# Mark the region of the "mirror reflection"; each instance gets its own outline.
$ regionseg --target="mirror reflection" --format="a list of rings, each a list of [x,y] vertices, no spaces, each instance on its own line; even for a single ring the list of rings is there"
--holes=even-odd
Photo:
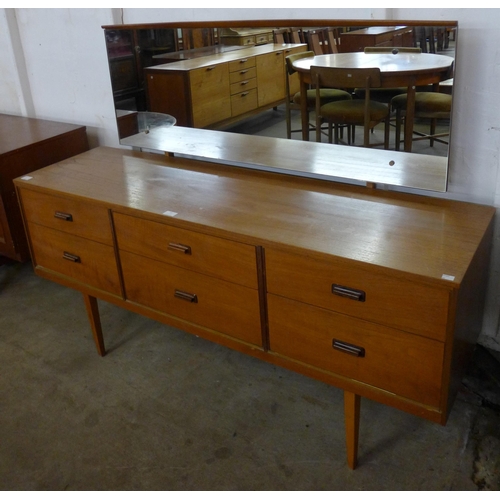
[[[352,67],[380,67],[383,88],[369,87],[370,100],[386,105],[389,115],[389,149],[446,158],[448,154],[455,51],[457,32],[456,23],[437,27],[434,23],[378,25],[372,21],[356,26],[333,21],[327,26],[287,26],[284,21],[276,21],[276,26],[249,27],[227,26],[227,22],[216,27],[195,23],[197,27],[178,27],[167,24],[136,26],[106,26],[104,32],[120,140],[138,132],[137,120],[144,112],[171,115],[179,126],[220,130],[257,135],[326,142],[337,142],[352,146],[364,146],[364,123],[353,127],[341,123],[336,133],[325,130],[316,135],[315,102],[300,106],[298,95],[306,88],[313,88],[310,66],[321,65]],[[385,123],[370,127],[369,144],[375,150],[384,148]],[[341,90],[348,92],[353,101],[365,100],[366,88],[358,86],[349,89],[344,85]],[[309,58],[295,63],[296,67],[287,72],[287,58],[309,51]],[[416,83],[414,96],[407,91],[412,81]],[[328,129],[324,122],[321,128]]]

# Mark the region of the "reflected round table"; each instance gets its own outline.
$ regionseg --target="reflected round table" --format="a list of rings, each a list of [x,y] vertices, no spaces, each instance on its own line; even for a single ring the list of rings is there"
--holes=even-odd
[[[299,74],[301,94],[304,96],[311,81],[310,68],[312,66],[346,68],[379,68],[381,72],[381,88],[407,87],[408,97],[405,124],[405,132],[404,151],[411,152],[412,144],[415,98],[415,86],[433,85],[436,92],[440,82],[449,79],[452,75],[454,58],[448,56],[425,53],[372,53],[356,52],[354,53],[345,53],[320,55],[295,61],[293,65]],[[306,99],[301,99],[302,140],[309,140],[308,114]]]

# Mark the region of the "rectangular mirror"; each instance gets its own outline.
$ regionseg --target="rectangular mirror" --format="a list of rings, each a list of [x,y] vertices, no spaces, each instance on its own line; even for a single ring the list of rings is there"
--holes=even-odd
[[[156,127],[166,130],[175,122],[177,126],[283,138],[298,141],[308,139],[304,110],[293,109],[289,114],[292,133],[287,133],[287,114],[285,101],[299,91],[301,72],[309,73],[307,62],[291,77],[287,88],[285,56],[307,51],[315,52],[314,64],[322,60],[332,64],[370,64],[380,66],[385,79],[384,89],[372,90],[371,99],[384,103],[392,109],[389,146],[396,164],[407,163],[408,154],[415,155],[410,162],[417,166],[420,155],[427,169],[434,162],[439,178],[429,190],[446,191],[455,57],[457,37],[457,21],[434,22],[369,20],[346,21],[324,20],[284,20],[201,22],[103,26],[119,134],[122,144],[140,147],[145,145],[142,133]],[[406,94],[410,88],[415,88],[417,103],[407,125],[396,135],[396,109],[391,106],[391,98],[398,94]],[[420,103],[425,91],[431,98],[442,97],[443,107],[433,108],[427,113]],[[384,162],[387,158],[387,151],[374,146],[370,150],[371,162],[378,157]],[[358,127],[352,143],[356,146],[362,145],[363,129]],[[377,143],[382,130],[378,127],[373,129],[371,142]],[[401,181],[400,186],[422,188],[420,183]],[[363,98],[359,89],[348,89],[354,98]],[[400,107],[402,119],[408,108]],[[415,179],[414,171],[411,176],[401,177]],[[308,140],[315,141],[315,133]],[[397,136],[401,141],[398,149]]]

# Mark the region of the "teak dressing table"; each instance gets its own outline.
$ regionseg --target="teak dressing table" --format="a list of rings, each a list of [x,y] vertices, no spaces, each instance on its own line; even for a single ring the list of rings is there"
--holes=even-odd
[[[106,354],[96,299],[101,299],[264,360],[344,389],[348,466],[356,467],[361,397],[366,397],[444,425],[481,326],[488,270],[494,208],[486,206],[242,168],[179,157],[100,147],[24,176],[15,181],[37,274],[83,293],[98,353]],[[305,152],[303,162],[312,161]]]

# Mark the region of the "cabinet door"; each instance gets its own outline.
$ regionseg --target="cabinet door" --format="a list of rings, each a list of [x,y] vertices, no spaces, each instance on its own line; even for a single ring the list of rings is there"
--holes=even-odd
[[[284,61],[284,52],[281,50],[268,54],[261,55],[257,57],[257,65],[258,103],[259,107],[266,105],[285,99],[285,84]]]
[[[193,119],[193,126],[199,128],[205,127],[231,117],[231,110],[229,72],[228,64],[219,64],[202,68],[191,71],[190,76],[190,83],[192,107]]]

